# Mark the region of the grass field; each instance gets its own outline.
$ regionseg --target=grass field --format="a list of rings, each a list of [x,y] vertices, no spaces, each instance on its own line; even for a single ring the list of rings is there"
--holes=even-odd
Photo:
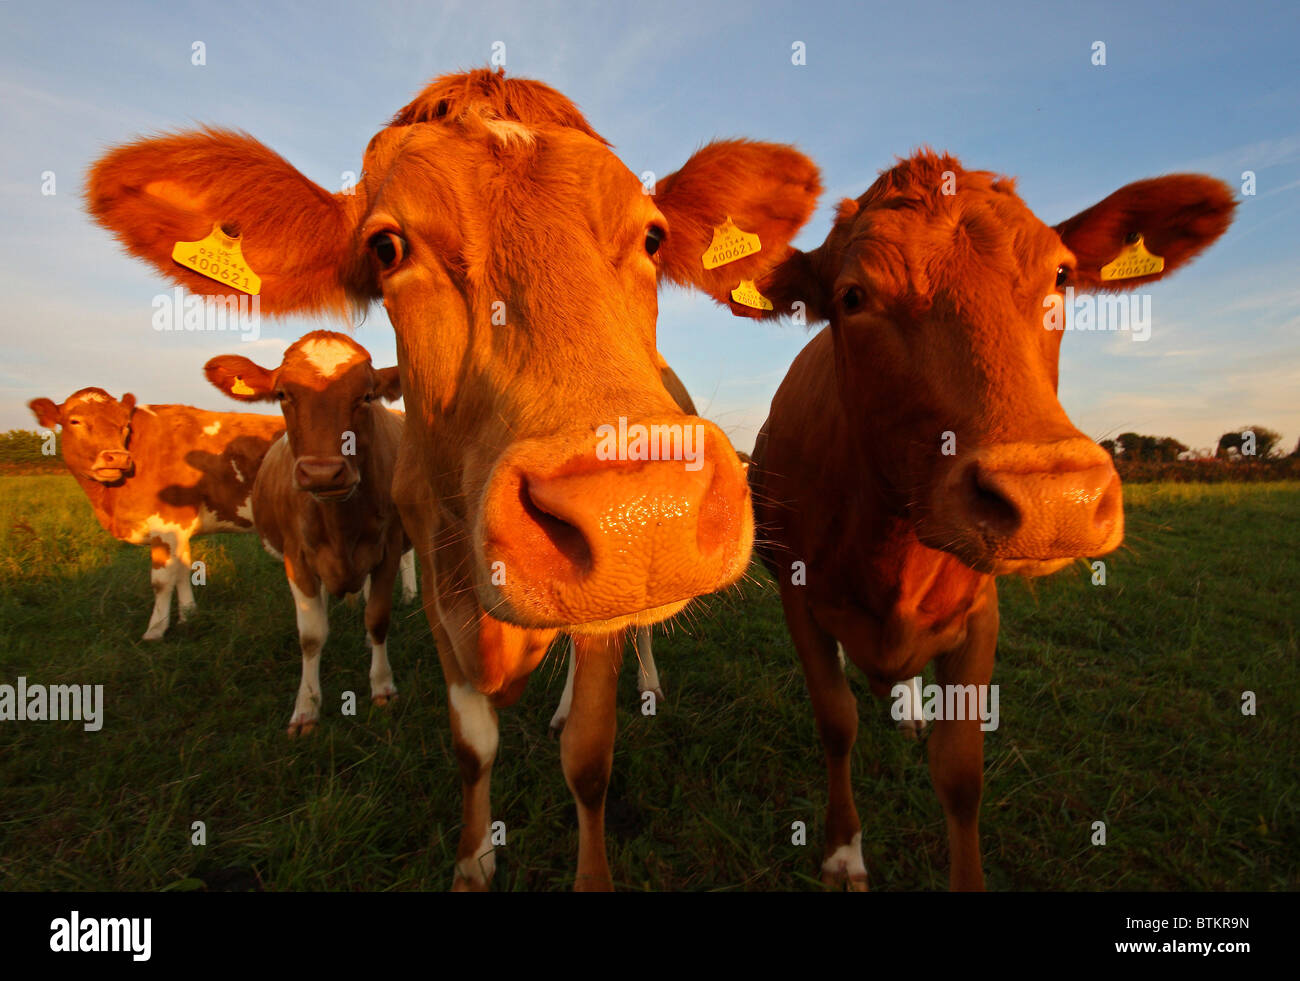
[[[449,885],[459,825],[459,795],[441,675],[427,627],[416,607],[399,607],[389,648],[401,697],[392,709],[370,708],[361,610],[336,604],[322,667],[326,711],[315,738],[290,742],[284,735],[297,685],[299,657],[289,595],[279,569],[250,536],[220,536],[195,542],[208,574],[196,615],[157,644],[140,641],[151,605],[147,552],[109,538],[68,476],[0,477],[0,682],[104,684],[105,722],[94,734],[71,722],[0,722],[0,889],[226,889],[323,890],[443,889]],[[1083,564],[1043,581],[1003,580],[999,666],[1001,726],[987,737],[982,836],[988,887],[1000,890],[1275,890],[1300,888],[1300,482],[1259,485],[1145,485],[1126,488],[1129,540],[1107,563],[1107,585],[1094,587]],[[817,889],[825,772],[806,694],[771,582],[756,565],[757,586],[706,599],[655,639],[667,697],[656,717],[642,717],[630,666],[621,678],[619,731],[608,811],[608,849],[617,888],[642,890]],[[520,703],[501,714],[501,746],[493,782],[494,818],[506,823],[507,845],[497,851],[497,890],[562,889],[572,884],[577,823],[547,724],[563,686],[564,664],[553,656],[539,669]],[[903,740],[855,672],[862,720],[853,773],[873,889],[946,889],[947,849],[942,813],[930,787],[922,746]],[[339,715],[340,692],[358,692],[357,716]],[[791,844],[793,821],[808,823],[808,845]],[[1258,715],[1242,715],[1242,691],[1257,694]],[[206,822],[207,845],[190,844],[194,821]],[[1093,821],[1106,823],[1106,845],[1091,845]]]

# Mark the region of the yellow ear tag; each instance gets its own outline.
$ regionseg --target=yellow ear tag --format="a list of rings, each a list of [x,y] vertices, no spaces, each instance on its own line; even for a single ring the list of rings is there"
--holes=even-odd
[[[770,300],[761,294],[752,280],[742,280],[738,286],[730,292],[731,298],[738,303],[758,310],[774,310],[773,305]]]
[[[712,269],[738,260],[761,251],[761,245],[758,235],[741,231],[728,216],[724,224],[715,227],[711,244],[702,257],[704,269]]]
[[[244,382],[241,376],[236,376],[231,386],[231,393],[237,395],[256,395],[255,391]]]
[[[1127,245],[1113,261],[1102,267],[1100,274],[1102,280],[1118,280],[1152,275],[1164,271],[1164,257],[1152,255],[1145,247],[1143,238],[1140,234],[1134,242]]]
[[[174,261],[204,276],[251,295],[260,294],[261,278],[251,270],[243,257],[239,239],[226,234],[218,222],[206,238],[195,242],[177,242],[173,248],[172,257]]]

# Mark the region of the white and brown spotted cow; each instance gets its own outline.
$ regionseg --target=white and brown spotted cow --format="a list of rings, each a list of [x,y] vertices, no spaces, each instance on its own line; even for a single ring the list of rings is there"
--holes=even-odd
[[[392,497],[393,472],[405,422],[397,413],[382,410],[378,400],[395,400],[402,394],[398,368],[373,369],[368,351],[345,334],[316,330],[289,346],[279,367],[268,370],[241,356],[225,355],[209,360],[204,371],[215,387],[242,401],[277,401],[282,409],[286,432],[268,452],[252,493],[257,530],[266,549],[282,559],[296,609],[302,659],[300,686],[288,731],[291,736],[312,732],[317,724],[321,702],[320,655],[328,635],[327,593],[337,597],[366,592],[365,620],[371,653],[370,679],[373,702],[384,705],[397,694],[386,649],[394,583],[410,546]]]
[[[61,425],[63,459],[90,501],[99,524],[118,540],[152,548],[154,606],[144,640],[160,640],[169,626],[173,592],[179,592],[179,616],[183,622],[194,605],[191,580],[190,539],[202,534],[251,531],[250,495],[258,470],[271,443],[283,432],[284,424],[278,416],[213,412],[183,405],[142,405],[128,392],[119,402],[99,387],[81,388],[60,405],[45,397],[28,403],[40,424],[50,429]]]

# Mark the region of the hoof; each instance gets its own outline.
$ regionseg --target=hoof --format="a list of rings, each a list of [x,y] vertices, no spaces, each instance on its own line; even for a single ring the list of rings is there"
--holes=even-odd
[[[318,726],[317,720],[313,719],[305,719],[301,720],[295,720],[290,723],[287,733],[289,738],[304,737],[314,734]]]
[[[916,720],[902,720],[897,723],[897,727],[903,737],[911,741],[920,741],[928,726],[924,719],[918,719]]]
[[[148,641],[157,641],[163,639],[166,629],[165,627],[162,628],[151,628],[143,634],[142,639]]]
[[[824,887],[832,891],[869,892],[867,876],[861,873],[850,874],[841,870],[831,871],[823,870],[821,880]]]

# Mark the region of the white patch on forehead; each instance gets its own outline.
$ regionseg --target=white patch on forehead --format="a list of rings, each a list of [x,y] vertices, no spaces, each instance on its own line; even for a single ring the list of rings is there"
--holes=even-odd
[[[78,397],[80,400],[86,402],[106,402],[111,400],[99,393],[91,392]]]
[[[303,344],[299,350],[310,364],[325,378],[330,378],[352,363],[366,359],[365,355],[352,345],[336,339],[313,339]]]
[[[509,144],[513,139],[524,143],[531,144],[535,142],[536,135],[533,129],[517,121],[497,119],[493,120],[484,120],[485,126],[494,137],[504,144]]]
[[[221,429],[221,421],[216,421],[205,427],[202,430],[205,435],[216,435]]]

